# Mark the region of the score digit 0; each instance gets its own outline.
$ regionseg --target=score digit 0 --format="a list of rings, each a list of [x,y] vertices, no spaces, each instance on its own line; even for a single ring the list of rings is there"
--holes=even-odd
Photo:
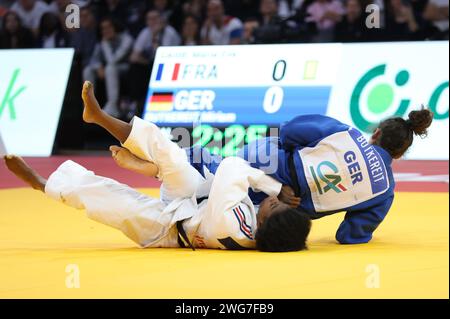
[[[273,72],[273,80],[278,82],[284,79],[286,72],[287,66],[287,62],[284,60],[280,60],[275,64]]]
[[[275,113],[279,111],[283,104],[284,98],[284,92],[282,88],[278,86],[273,86],[268,89],[265,95],[263,103],[263,108],[266,113],[271,114]]]

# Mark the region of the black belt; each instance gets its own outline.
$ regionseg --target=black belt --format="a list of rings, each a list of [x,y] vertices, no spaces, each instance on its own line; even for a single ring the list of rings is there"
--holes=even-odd
[[[195,249],[189,240],[189,239],[184,229],[182,224],[184,220],[181,220],[176,223],[176,224],[178,232],[178,244],[179,244],[181,248],[185,248],[190,247],[194,252],[195,250]],[[186,244],[187,242],[187,246]]]
[[[296,197],[300,197],[301,191],[300,185],[299,185],[297,172],[295,167],[294,158],[294,152],[290,152],[288,159],[288,164],[290,177],[292,181],[292,185],[291,185],[294,191]]]
[[[201,198],[197,198],[197,205],[200,205],[203,201],[208,200],[208,197],[203,197]]]
[[[195,250],[195,249],[191,242],[190,242],[188,237],[184,229],[182,224],[184,220],[181,220],[176,223],[176,224],[178,232],[178,243],[181,248],[185,248],[190,247],[194,252]],[[197,198],[197,203],[198,205],[202,203],[203,201],[208,199],[208,197],[204,197],[200,198]],[[186,247],[186,242],[189,245],[187,246]]]

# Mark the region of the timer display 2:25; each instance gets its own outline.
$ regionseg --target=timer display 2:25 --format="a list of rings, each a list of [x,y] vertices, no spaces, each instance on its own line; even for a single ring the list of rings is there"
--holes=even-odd
[[[267,136],[268,129],[268,125],[252,125],[247,128],[242,125],[233,125],[223,129],[218,129],[208,125],[201,125],[193,128],[192,135],[195,146],[201,146],[209,150],[213,154],[220,155],[224,157],[235,156],[240,149],[246,144],[250,143],[256,140]]]

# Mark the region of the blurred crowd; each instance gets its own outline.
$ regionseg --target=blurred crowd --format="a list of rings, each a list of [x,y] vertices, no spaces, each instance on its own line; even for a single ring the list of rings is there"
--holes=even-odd
[[[0,49],[27,48],[55,48],[70,47],[75,48],[80,80],[87,80],[103,83],[105,111],[116,116],[131,116],[139,112],[145,98],[151,67],[157,48],[161,46],[190,45],[217,45],[240,44],[393,41],[435,40],[448,39],[449,19],[448,0],[185,0],[80,0],[76,1],[66,0],[0,0]],[[80,28],[68,28],[66,21],[69,14],[66,9],[69,4],[76,4],[80,9]],[[370,5],[376,5],[380,16],[373,16]],[[368,21],[373,26],[379,26],[369,28]]]

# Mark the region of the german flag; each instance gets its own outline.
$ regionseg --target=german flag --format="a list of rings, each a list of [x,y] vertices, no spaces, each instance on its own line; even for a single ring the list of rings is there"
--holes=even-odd
[[[173,109],[174,98],[173,93],[167,92],[161,92],[159,93],[155,92],[151,97],[149,101],[149,111],[172,111]]]

